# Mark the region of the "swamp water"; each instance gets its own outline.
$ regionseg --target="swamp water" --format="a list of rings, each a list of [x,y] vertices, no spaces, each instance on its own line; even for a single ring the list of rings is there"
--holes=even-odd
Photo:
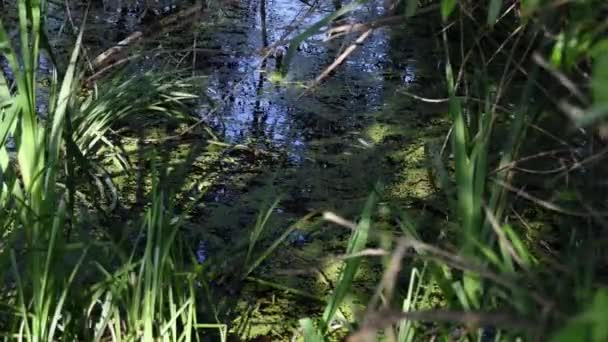
[[[172,143],[181,156],[194,145],[203,144],[206,152],[197,156],[188,181],[192,188],[192,197],[205,191],[204,201],[191,215],[187,227],[197,249],[195,253],[200,262],[219,265],[217,278],[210,276],[218,298],[229,298],[217,306],[219,310],[234,318],[231,333],[245,339],[265,337],[275,340],[289,339],[299,318],[320,314],[325,296],[334,288],[341,263],[334,256],[343,254],[351,231],[332,224],[316,225],[299,229],[238,287],[223,278],[245,258],[249,236],[258,214],[280,198],[264,229],[265,238],[257,247],[261,250],[290,225],[314,210],[331,211],[355,221],[371,191],[380,190],[380,202],[375,229],[392,229],[400,211],[408,209],[416,220],[429,225],[444,212],[440,199],[434,206],[434,187],[429,178],[430,166],[424,151],[428,142],[441,147],[448,125],[443,107],[414,100],[404,92],[433,97],[443,88],[431,27],[423,20],[415,20],[407,30],[378,29],[333,73],[311,92],[305,88],[356,38],[356,34],[329,40],[322,32],[301,44],[284,77],[278,77],[276,71],[282,59],[278,51],[265,58],[260,53],[274,47],[284,51],[290,38],[333,11],[333,3],[311,4],[295,0],[239,0],[221,5],[216,18],[205,17],[189,29],[160,36],[140,66],[157,63],[173,63],[206,78],[199,95],[212,101],[195,109],[213,130],[218,139],[231,147],[209,146],[195,138]],[[140,25],[132,12],[118,2],[111,1],[92,9],[86,42],[104,50]],[[351,315],[363,308],[382,272],[381,262],[364,261],[343,314]],[[372,1],[347,17],[354,22],[370,20],[385,14],[383,1]],[[147,166],[139,146],[124,144],[141,173]],[[116,184],[136,201],[143,189],[133,189],[130,182]],[[64,30],[67,20],[59,16],[48,22],[56,32]],[[174,4],[157,4],[161,9],[170,10]]]
[[[424,152],[426,142],[443,137],[446,129],[441,106],[431,106],[411,100],[403,91],[429,96],[437,93],[441,71],[433,55],[433,37],[420,37],[421,32],[431,32],[431,27],[416,27],[418,36],[398,35],[389,29],[378,30],[362,45],[329,77],[311,92],[304,90],[356,37],[326,41],[327,37],[321,33],[308,39],[301,45],[284,78],[274,77],[277,57],[262,58],[258,51],[292,36],[333,11],[330,2],[312,9],[303,2],[291,0],[268,0],[264,6],[258,1],[242,1],[226,11],[226,17],[218,26],[210,30],[209,44],[228,53],[212,57],[204,74],[209,74],[209,95],[225,102],[212,121],[220,135],[229,142],[243,144],[268,153],[257,161],[254,155],[233,171],[228,182],[214,191],[203,214],[204,230],[215,238],[206,237],[208,250],[222,250],[222,246],[247,239],[259,211],[268,208],[275,199],[281,198],[266,227],[276,237],[292,223],[313,210],[328,210],[350,219],[356,219],[367,197],[380,182],[385,185],[381,194],[385,216],[391,217],[390,208],[418,207],[432,196],[433,190],[428,178],[430,166]],[[341,263],[330,257],[344,253],[351,232],[343,227],[325,225],[295,231],[285,246],[277,250],[255,273],[255,281],[248,282],[243,290],[244,300],[238,304],[235,332],[245,338],[257,336],[289,337],[299,318],[321,313],[322,302],[311,298],[323,298],[335,285]],[[381,274],[381,263],[367,262],[358,275],[350,312],[361,310]],[[360,8],[352,17],[361,22],[379,16],[385,11],[381,0]],[[273,284],[303,291],[306,295],[279,290]]]

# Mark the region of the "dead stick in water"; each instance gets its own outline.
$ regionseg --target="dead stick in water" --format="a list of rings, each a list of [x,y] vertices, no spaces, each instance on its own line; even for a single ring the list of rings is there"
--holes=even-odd
[[[159,20],[159,22],[141,30],[133,32],[126,38],[122,40],[112,47],[99,54],[91,63],[93,69],[92,73],[98,76],[93,79],[90,76],[89,80],[95,80],[100,78],[100,71],[106,72],[113,67],[121,64],[116,62],[125,60],[125,53],[134,45],[138,42],[144,39],[150,39],[156,37],[161,34],[174,31],[194,21],[202,10],[202,4],[199,3],[195,5],[178,12],[165,18]]]
[[[107,74],[113,69],[126,63],[132,59],[133,58],[126,57],[125,58],[119,59],[112,62],[103,67],[87,78],[86,77],[85,84],[86,86],[90,86],[93,83],[100,79]]]
[[[351,45],[347,47],[345,51],[336,58],[332,64],[328,67],[314,80],[309,88],[299,96],[301,97],[307,94],[315,88],[320,83],[334,70],[350,56],[356,49],[360,45],[372,34],[374,30],[383,26],[400,24],[405,22],[410,17],[403,15],[398,16],[391,16],[383,18],[367,23],[363,23],[343,25],[328,30],[329,40],[333,39],[337,37],[355,32],[364,31]],[[419,9],[415,15],[419,15],[431,12],[439,8],[439,5],[432,5]]]
[[[126,38],[117,43],[116,45],[108,49],[96,57],[92,62],[92,66],[94,70],[105,67],[107,64],[111,64],[110,59],[110,57],[120,54],[122,52],[135,42],[139,41],[143,36],[143,32],[139,31],[134,32]]]
[[[355,42],[348,46],[343,53],[338,56],[331,65],[330,65],[313,81],[311,85],[301,96],[306,94],[313,89],[319,84],[333,71],[349,57],[357,48],[360,45],[373,33],[373,29],[368,29],[355,40]]]

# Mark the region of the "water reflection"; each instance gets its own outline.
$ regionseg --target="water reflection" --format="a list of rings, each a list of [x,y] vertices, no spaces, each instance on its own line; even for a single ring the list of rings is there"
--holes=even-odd
[[[286,79],[292,86],[279,87],[268,81],[268,75],[273,72],[274,63],[272,58],[264,59],[257,52],[283,38],[290,38],[340,6],[339,2],[319,6],[313,11],[304,2],[288,0],[268,0],[259,2],[253,1],[247,4],[247,11],[255,11],[256,16],[242,17],[238,31],[229,25],[216,39],[231,56],[227,62],[226,58],[218,59],[209,86],[215,92],[221,94],[230,93],[215,123],[222,128],[226,138],[233,141],[241,141],[252,138],[280,146],[289,150],[291,157],[304,151],[303,147],[313,139],[344,133],[357,128],[357,121],[353,116],[378,110],[384,101],[384,69],[389,63],[390,36],[387,30],[378,30],[321,86],[311,95],[299,99],[302,89],[295,85],[312,79],[322,72],[350,42],[350,38],[335,39],[325,42],[326,37],[321,33],[310,38],[301,47],[292,62]],[[377,1],[356,11],[353,16],[358,20],[365,20],[383,15],[385,9],[382,1]],[[410,66],[408,80],[413,80],[414,71]]]

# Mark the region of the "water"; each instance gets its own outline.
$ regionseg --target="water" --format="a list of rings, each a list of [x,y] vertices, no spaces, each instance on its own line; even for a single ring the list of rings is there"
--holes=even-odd
[[[265,18],[259,0],[241,1],[225,15],[230,18],[214,29],[207,43],[224,51],[208,60],[208,67],[202,71],[209,74],[208,94],[223,104],[211,121],[225,140],[276,153],[273,160],[254,160],[251,167],[238,168],[232,175],[230,191],[215,192],[202,215],[204,219],[202,239],[218,242],[205,245],[206,250],[217,253],[246,239],[255,222],[256,214],[280,196],[282,200],[272,216],[267,228],[271,239],[277,236],[291,223],[313,210],[330,210],[353,220],[359,215],[363,202],[379,181],[386,185],[385,199],[408,207],[418,199],[428,197],[432,191],[427,175],[428,166],[421,151],[426,140],[440,136],[446,128],[436,116],[442,109],[424,107],[400,92],[406,90],[425,96],[435,96],[439,75],[433,57],[433,42],[428,38],[402,35],[387,28],[378,30],[320,85],[310,93],[304,94],[305,87],[322,72],[357,35],[329,41],[322,32],[305,41],[300,47],[283,82],[273,84],[271,74],[276,71],[276,58],[263,59],[260,51],[281,41],[282,37],[290,38],[332,11],[331,3],[324,4],[312,11],[303,2],[290,0],[268,0],[265,6]],[[295,231],[284,245],[256,272],[256,276],[322,296],[329,291],[336,280],[338,263],[326,260],[327,256],[343,253],[350,231],[333,226]],[[274,329],[271,322],[276,319],[294,323],[316,305],[296,296],[281,294],[283,302],[269,301],[267,290],[248,284],[243,291],[255,299],[248,305],[260,307],[252,335],[280,335],[275,329],[289,329],[290,324]],[[373,287],[378,281],[380,266],[370,261],[358,280],[362,287],[355,290],[356,302],[365,303],[366,286]],[[356,11],[351,20],[355,22],[382,16],[386,11],[382,1],[377,1]]]
[[[260,11],[260,2],[254,1],[247,2],[247,12],[256,14],[247,16],[247,20],[240,23],[242,31],[236,31],[232,22],[227,23],[228,34],[219,33],[217,40],[222,43],[221,48],[231,56],[229,61],[222,57],[218,67],[214,68],[210,85],[214,94],[231,94],[218,119],[225,135],[231,141],[242,141],[250,137],[263,138],[288,150],[296,160],[303,160],[304,146],[310,144],[310,137],[323,134],[322,129],[341,120],[343,115],[354,112],[363,113],[374,110],[382,105],[383,81],[381,65],[387,63],[388,33],[380,30],[349,60],[342,66],[339,74],[329,81],[327,85],[316,90],[315,95],[298,98],[304,90],[299,86],[314,78],[331,62],[341,45],[340,41],[324,43],[322,34],[316,35],[300,46],[299,52],[291,64],[286,78],[287,86],[278,86],[269,81],[268,77],[274,70],[276,59],[271,57],[265,60],[259,53],[264,47],[280,43],[282,37],[291,38],[304,27],[313,23],[329,13],[331,9],[324,5],[312,13],[306,5],[298,1],[272,0],[266,4],[265,16]],[[381,7],[361,9],[358,18],[374,15],[380,15]],[[311,127],[312,133],[302,127],[303,120],[318,120],[322,127]]]
[[[210,59],[208,94],[223,103],[212,121],[225,139],[234,143],[250,143],[262,149],[280,151],[284,156],[284,165],[270,165],[266,171],[274,177],[277,188],[274,192],[287,194],[286,201],[299,202],[303,209],[311,203],[340,202],[364,198],[378,179],[384,177],[374,157],[382,142],[374,142],[367,129],[376,122],[383,120],[399,111],[401,116],[416,110],[415,104],[398,93],[398,89],[418,90],[421,81],[429,79],[429,71],[434,72],[432,63],[427,63],[431,49],[428,41],[397,37],[388,29],[379,29],[328,78],[311,93],[304,94],[304,87],[324,70],[334,59],[356,36],[326,41],[327,37],[321,32],[307,40],[300,46],[283,83],[273,83],[270,76],[275,70],[276,58],[263,58],[260,51],[269,46],[283,46],[281,38],[290,38],[332,11],[332,4],[321,5],[313,11],[303,2],[287,0],[268,0],[264,7],[258,0],[242,1],[225,15],[231,19],[214,28],[210,41],[212,46],[219,46],[224,53]],[[379,17],[386,11],[382,1],[377,1],[356,11],[351,20],[357,22]],[[412,122],[419,119],[413,114]]]

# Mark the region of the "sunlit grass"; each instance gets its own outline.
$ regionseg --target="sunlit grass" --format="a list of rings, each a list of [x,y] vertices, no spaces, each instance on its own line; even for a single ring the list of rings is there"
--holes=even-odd
[[[201,311],[196,293],[196,274],[193,267],[186,268],[184,263],[191,255],[175,250],[184,214],[176,216],[173,203],[174,189],[160,182],[179,174],[164,174],[164,166],[155,167],[149,206],[139,224],[139,237],[133,243],[143,242],[144,249],[134,248],[126,254],[115,246],[113,256],[129,255],[125,259],[110,257],[109,261],[90,259],[87,251],[93,250],[98,257],[104,241],[68,241],[67,236],[72,229],[82,229],[75,194],[79,187],[78,178],[87,180],[100,169],[95,162],[100,145],[112,146],[105,134],[116,122],[151,112],[174,118],[185,118],[187,114],[185,102],[196,97],[189,92],[191,83],[157,75],[146,75],[128,79],[118,78],[84,97],[80,96],[81,88],[79,54],[81,49],[82,29],[75,44],[68,68],[60,74],[55,69],[52,75],[46,113],[40,113],[37,92],[37,71],[43,28],[42,3],[19,1],[20,52],[13,51],[9,36],[0,20],[0,44],[2,55],[8,62],[14,81],[14,86],[0,72],[0,183],[1,225],[9,243],[0,253],[0,257],[9,268],[3,275],[16,290],[3,307],[9,318],[0,327],[4,336],[30,341],[80,340],[84,338],[96,341],[123,341],[138,340],[189,341],[196,340],[200,329],[216,328],[225,331],[221,324],[207,326],[197,320],[197,312]]]

